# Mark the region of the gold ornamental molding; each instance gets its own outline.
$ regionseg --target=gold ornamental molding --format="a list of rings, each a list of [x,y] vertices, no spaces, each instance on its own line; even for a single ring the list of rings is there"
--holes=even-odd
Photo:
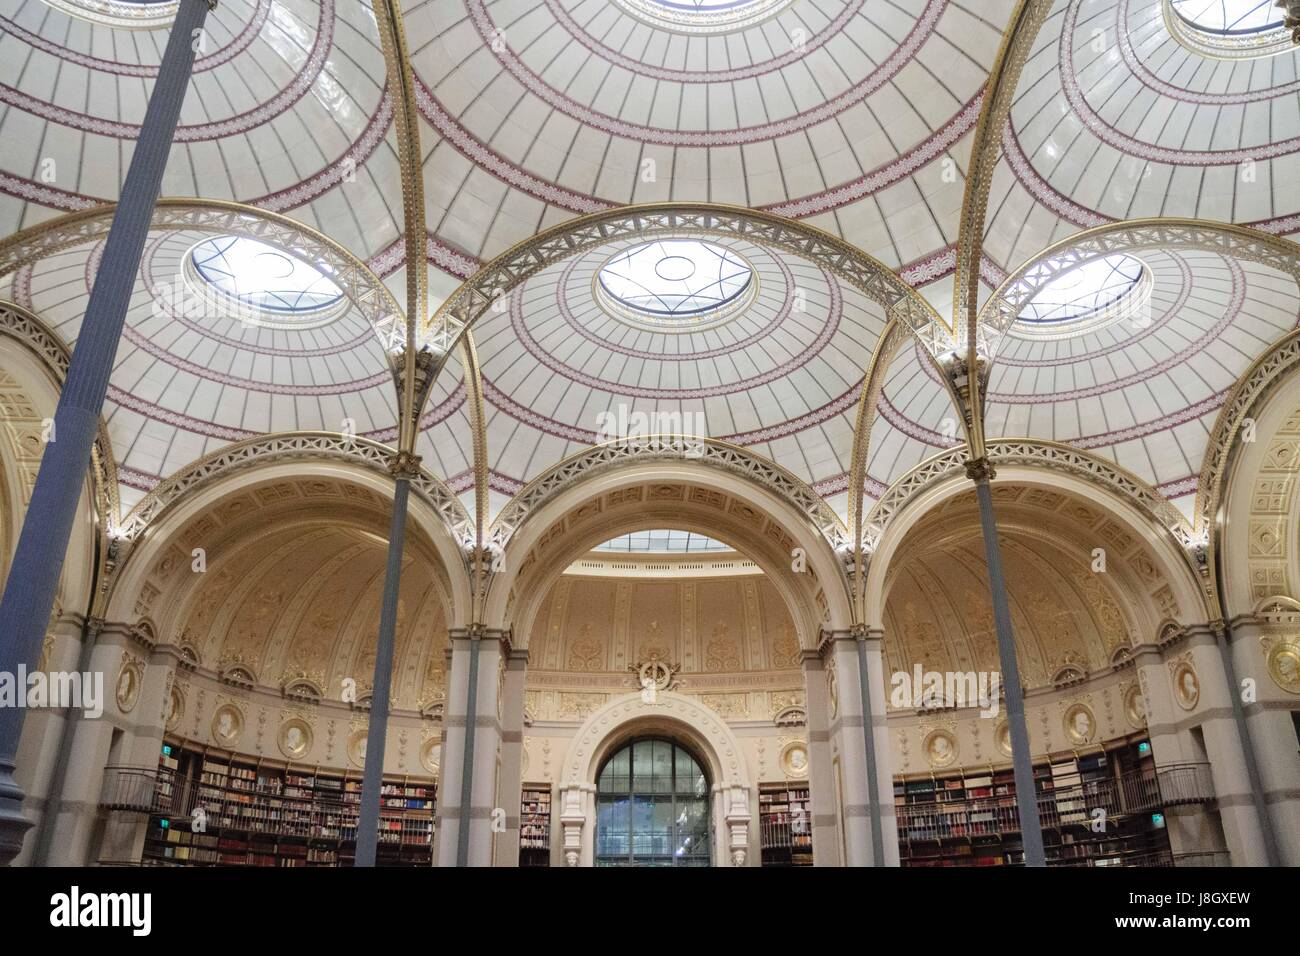
[[[977,316],[979,309],[980,264],[986,227],[987,209],[993,177],[1001,155],[1003,130],[1009,118],[1019,80],[1033,44],[1053,4],[1053,0],[1021,0],[1012,16],[990,74],[980,117],[975,130],[965,188],[955,256],[953,336],[960,340],[964,328],[968,369],[978,369]],[[978,459],[985,455],[981,387],[978,375],[971,375],[971,457]]]
[[[330,276],[375,330],[382,343],[387,343],[392,323],[404,321],[400,307],[382,281],[359,259],[340,244],[320,232],[290,218],[233,201],[190,198],[159,199],[149,229],[199,232],[245,236],[273,244],[308,262],[323,263],[330,271]],[[106,238],[117,206],[108,204],[71,213],[28,228],[0,241],[0,277],[59,252]],[[384,351],[392,368],[393,352],[385,344]]]
[[[988,443],[988,456],[995,465],[1022,465],[1071,474],[1099,486],[1120,500],[1131,505],[1172,538],[1198,582],[1201,576],[1193,552],[1198,539],[1186,518],[1158,491],[1124,469],[1089,453],[1060,443],[1023,439],[998,439]],[[959,446],[926,460],[892,485],[866,518],[864,548],[873,553],[891,523],[914,502],[922,490],[958,475],[964,476],[969,453],[965,446]]]
[[[405,273],[408,308],[403,323],[403,371],[399,404],[404,413],[400,417],[398,448],[405,453],[413,451],[418,433],[418,414],[415,382],[416,322],[422,322],[428,310],[425,209],[417,103],[399,0],[372,0],[386,65],[388,86],[395,92],[395,119],[404,219]]]
[[[0,334],[13,339],[32,353],[55,388],[60,392],[69,367],[71,353],[57,335],[32,312],[11,302],[0,300]],[[115,460],[108,431],[101,416],[98,426],[98,433],[92,447],[91,476],[96,509],[105,523],[109,525],[116,523],[120,515],[119,488]]]
[[[1239,443],[1237,439],[1247,418],[1256,418],[1267,401],[1300,365],[1300,330],[1295,330],[1275,342],[1241,377],[1221,409],[1211,433],[1198,484],[1195,512],[1198,530],[1209,532],[1212,541],[1217,531],[1217,518],[1224,501],[1226,486]]]
[[[980,353],[994,361],[1004,335],[1041,288],[1062,273],[1092,259],[1118,253],[1156,249],[1161,251],[1184,249],[1217,253],[1226,257],[1260,263],[1291,276],[1300,288],[1300,244],[1243,226],[1184,218],[1151,218],[1110,223],[1088,229],[1055,243],[1029,260],[1006,278],[982,308],[976,330]]]
[[[378,474],[388,475],[394,453],[391,447],[367,439],[326,432],[295,432],[261,436],[230,445],[183,468],[159,484],[134,507],[114,532],[128,547],[140,539],[169,506],[199,489],[232,473],[255,469],[284,460],[346,463],[358,465]],[[412,487],[434,509],[446,528],[447,532],[462,554],[473,540],[474,524],[458,497],[441,481],[421,469],[412,480]]]
[[[714,439],[673,436],[648,436],[627,438],[594,446],[564,460],[528,483],[499,513],[488,534],[489,547],[498,555],[504,552],[515,533],[530,515],[577,482],[600,473],[648,462],[676,461],[697,463],[747,479],[793,507],[807,519],[808,526],[825,540],[841,558],[849,549],[848,530],[835,512],[813,488],[782,467],[746,449]]]

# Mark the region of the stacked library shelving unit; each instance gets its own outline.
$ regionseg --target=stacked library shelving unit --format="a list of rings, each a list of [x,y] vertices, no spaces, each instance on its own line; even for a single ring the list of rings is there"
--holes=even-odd
[[[551,846],[552,794],[550,784],[526,784],[522,788],[521,801],[519,866],[524,867],[545,867],[550,866]]]
[[[354,863],[362,774],[268,762],[223,752],[191,750],[170,743],[163,746],[142,859],[145,865],[210,866],[347,866]],[[436,785],[432,780],[389,776],[383,782],[377,863],[389,866],[431,866]]]
[[[1172,854],[1162,814],[1151,812],[1151,805],[1126,806],[1124,775],[1156,775],[1146,740],[1134,739],[1095,752],[1059,755],[1033,765],[1033,774],[1047,860],[1051,866],[1139,866],[1172,865]],[[966,768],[953,774],[895,777],[894,788],[901,865],[906,866],[990,866],[1023,864],[1024,858],[1012,767],[995,765],[980,769]]]
[[[810,791],[807,783],[760,784],[759,797],[761,847],[761,865],[766,866],[788,867],[793,866],[811,866],[813,862]]]

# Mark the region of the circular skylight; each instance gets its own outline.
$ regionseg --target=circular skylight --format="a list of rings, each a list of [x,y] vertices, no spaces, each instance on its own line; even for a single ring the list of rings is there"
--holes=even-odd
[[[179,0],[44,0],[48,5],[77,18],[114,27],[130,29],[158,29],[171,26],[179,7]]]
[[[1216,58],[1246,58],[1272,55],[1292,48],[1290,35],[1285,26],[1285,11],[1276,5],[1276,0],[1165,0],[1165,19],[1172,35],[1180,42],[1199,53]]]
[[[739,29],[755,24],[775,14],[789,4],[793,0],[615,0],[618,6],[639,19],[659,27],[679,32],[716,33]]]
[[[246,320],[266,317],[281,325],[295,327],[319,324],[337,317],[340,307],[346,305],[342,289],[325,273],[281,248],[247,237],[224,235],[203,240],[192,248],[187,259],[192,280],[203,290]]]
[[[1013,329],[1015,333],[1037,337],[1060,338],[1091,332],[1129,318],[1139,327],[1150,323],[1145,309],[1152,285],[1149,269],[1138,259],[1124,253],[1091,259],[1058,271],[1055,263],[1045,263],[1027,277],[1030,282],[1040,282],[1032,297],[1022,310]]]
[[[609,540],[592,550],[607,552],[673,554],[730,552],[734,550],[729,545],[706,536],[686,531],[666,529],[656,529],[631,533]]]
[[[695,332],[733,315],[750,302],[756,283],[754,269],[739,255],[720,246],[694,239],[665,239],[634,246],[611,257],[597,272],[597,298],[612,314],[652,327],[656,330],[673,329]]]

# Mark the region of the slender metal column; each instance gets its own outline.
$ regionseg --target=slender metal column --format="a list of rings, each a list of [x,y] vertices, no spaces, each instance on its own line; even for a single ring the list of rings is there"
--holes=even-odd
[[[37,660],[52,607],[112,368],[184,96],[189,85],[195,53],[194,38],[205,22],[211,0],[181,0],[121,193],[56,412],[52,440],[47,444],[0,607],[0,670],[16,674],[19,665],[32,666]],[[22,816],[23,795],[12,774],[26,709],[4,708],[0,710],[0,864],[8,864],[18,852],[29,823]]]
[[[856,628],[855,635],[857,649],[860,692],[863,712],[863,723],[871,827],[873,866],[885,867],[885,859],[874,733],[874,724],[871,703],[866,646],[867,635],[865,628]]]
[[[376,863],[378,826],[395,641],[395,631],[410,483],[409,476],[399,474],[396,482],[374,670],[361,801],[359,814],[354,867],[373,867]]]
[[[1026,865],[1032,867],[1046,866],[1023,700],[1023,690],[1018,669],[1013,632],[990,486],[993,470],[987,459],[981,458],[967,463],[967,474],[975,483],[985,547],[991,597],[996,625],[1003,686],[1005,690],[1008,725],[1012,748],[1016,798]]]
[[[457,842],[457,867],[468,866],[474,758],[474,748],[477,701],[479,658],[481,640],[480,627],[470,629],[469,665],[466,710],[466,720],[462,769],[460,815],[458,819]]]
[[[1230,643],[1227,622],[1215,628],[1216,639],[1229,689],[1233,713],[1257,816],[1259,820],[1268,865],[1274,867],[1281,865],[1275,834],[1271,826],[1263,787],[1249,726],[1246,720]]]

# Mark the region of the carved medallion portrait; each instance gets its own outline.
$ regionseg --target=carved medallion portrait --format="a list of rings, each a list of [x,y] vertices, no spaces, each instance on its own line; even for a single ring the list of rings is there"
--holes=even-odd
[[[1066,709],[1063,719],[1063,726],[1067,739],[1074,744],[1079,745],[1088,744],[1095,739],[1097,729],[1095,716],[1089,707],[1082,703],[1075,703]]]
[[[1135,683],[1126,690],[1124,697],[1124,710],[1127,721],[1135,729],[1142,729],[1146,727],[1148,718],[1146,699],[1139,684]]]
[[[430,774],[435,776],[439,773],[441,754],[441,741],[434,737],[423,744],[420,751],[420,763]]]
[[[1293,694],[1300,694],[1300,644],[1289,641],[1281,641],[1276,643],[1269,649],[1267,659],[1269,673],[1274,682],[1283,690]]]
[[[127,656],[123,661],[120,667],[116,682],[116,701],[121,714],[129,713],[135,706],[139,698],[143,679],[143,667],[137,659]]]
[[[1012,756],[1012,746],[1009,729],[1009,725],[1007,721],[1003,720],[996,726],[995,735],[996,744],[999,750],[1008,757]]]
[[[947,767],[956,762],[958,751],[957,740],[953,734],[945,730],[936,730],[927,735],[923,743],[923,748],[927,759],[931,766],[935,768]]]
[[[281,725],[278,737],[279,750],[288,758],[294,760],[302,760],[309,754],[313,741],[313,733],[309,724],[301,718],[290,718]]]
[[[1192,666],[1189,662],[1181,662],[1175,669],[1173,674],[1175,698],[1181,707],[1186,710],[1192,710],[1198,705],[1200,692],[1199,679]]]
[[[780,754],[779,761],[783,773],[790,778],[802,778],[807,776],[809,765],[809,757],[806,745],[803,741],[794,741],[785,745]]]
[[[214,742],[221,746],[233,749],[237,746],[241,739],[244,726],[244,717],[238,707],[233,704],[224,704],[216,710],[213,716],[211,727],[211,736]]]

